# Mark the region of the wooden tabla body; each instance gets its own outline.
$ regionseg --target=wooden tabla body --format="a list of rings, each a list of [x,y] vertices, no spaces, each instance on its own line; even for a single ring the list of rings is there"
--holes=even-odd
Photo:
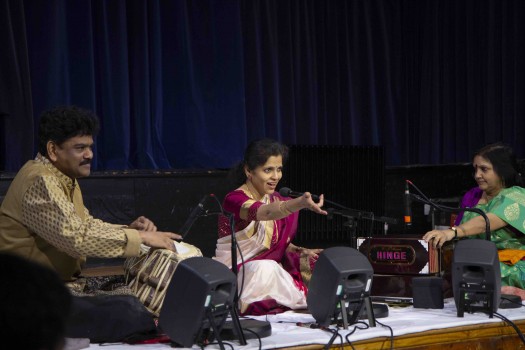
[[[183,242],[176,242],[177,253],[166,249],[150,249],[146,246],[142,246],[142,253],[139,257],[129,258],[125,261],[124,267],[126,274],[128,280],[131,279],[129,286],[133,292],[145,306],[148,310],[158,317],[163,303],[166,291],[175,270],[179,262],[190,257],[201,257],[202,253],[197,247]]]

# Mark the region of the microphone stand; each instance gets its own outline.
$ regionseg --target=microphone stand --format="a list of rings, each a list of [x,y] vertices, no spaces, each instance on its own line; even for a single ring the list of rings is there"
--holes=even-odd
[[[350,247],[357,249],[357,221],[362,218],[366,217],[371,218],[373,217],[373,213],[369,212],[351,209],[347,208],[338,210],[332,208],[328,208],[326,211],[328,212],[328,220],[332,219],[333,215],[338,215],[343,217],[347,220],[342,225],[350,229]]]
[[[369,219],[367,220],[382,222],[386,224],[391,223],[395,224],[397,220],[391,218],[383,217],[375,218],[373,212],[362,211],[348,208],[338,204],[336,205],[344,209],[337,210],[332,208],[327,208],[328,215],[328,219],[331,219],[334,214],[346,218],[346,222],[342,225],[350,228],[350,247],[357,249],[357,221],[360,219]],[[362,304],[361,309],[357,314],[357,317],[360,317],[363,311],[367,311],[365,313],[368,319],[370,327],[376,327],[376,318],[387,317],[389,312],[388,306],[384,304],[374,303],[371,302],[370,297],[366,297]],[[344,303],[342,303],[342,312],[346,312],[345,309]],[[346,320],[346,314],[343,314],[343,320]]]
[[[488,286],[483,283],[480,287],[476,284],[472,284],[461,282],[458,288],[459,297],[455,297],[458,317],[463,317],[464,311],[472,312],[477,311],[487,312],[491,319],[494,311],[493,298],[494,288],[489,285]],[[409,182],[423,197],[410,193],[411,198],[417,201],[429,205],[438,210],[454,213],[467,211],[476,213],[483,217],[485,221],[485,240],[491,242],[490,222],[485,212],[479,208],[465,207],[461,208],[461,207],[456,208],[440,205],[438,205],[429,199],[411,182]],[[485,301],[482,306],[476,306],[471,303],[466,296],[469,293],[481,295],[485,295]],[[506,299],[510,299],[514,296],[508,295],[503,296],[500,296],[500,301]],[[517,304],[521,302],[521,300],[517,300]],[[495,277],[500,279],[500,276]]]
[[[240,319],[238,307],[240,296],[238,282],[235,289],[234,304],[231,310],[232,321],[224,324],[221,334],[221,338],[227,340],[232,340],[237,335],[240,345],[247,345],[246,339],[256,337],[260,339],[271,335],[272,331],[270,322],[252,319]],[[231,269],[238,281],[237,248],[237,242],[235,232],[234,215],[223,211],[222,215],[228,217],[231,234]],[[244,330],[248,330],[250,334],[248,338],[244,333]]]
[[[212,314],[208,314],[209,321],[221,350],[225,348],[224,347],[222,340],[230,340],[221,335],[223,331],[229,328],[233,328],[233,333],[238,337],[240,345],[247,345],[246,339],[240,324],[239,315],[237,308],[239,296],[238,295],[237,279],[236,246],[236,238],[234,234],[232,234],[232,270],[236,278],[236,284],[235,293],[231,307],[227,307],[231,317],[231,322],[225,322],[221,327],[217,327]],[[214,215],[223,215],[228,217],[232,231],[234,226],[233,221],[234,219],[232,214],[224,212],[224,211],[220,202],[214,194],[210,194],[209,196],[215,199],[219,206],[220,210],[219,212],[209,212],[205,210],[203,205],[208,196],[209,195],[204,196],[199,203],[193,210],[181,229],[182,238],[181,242],[186,237],[194,223],[199,218]]]
[[[238,339],[240,345],[247,345],[246,338],[240,323],[238,309],[239,294],[238,283],[236,283],[235,293],[234,300],[234,304],[231,309],[232,317],[233,329],[237,334]],[[234,233],[234,217],[232,213],[225,214],[229,219],[229,223],[232,231],[231,238],[231,257],[232,265],[231,269],[235,276],[238,282],[237,251],[237,242],[236,237]]]
[[[396,224],[397,220],[392,218],[384,217],[375,217],[373,212],[363,211],[342,207],[345,209],[340,209],[338,210],[331,208],[326,209],[328,213],[328,219],[332,219],[333,215],[338,215],[346,218],[348,220],[342,225],[350,228],[351,232],[350,247],[357,249],[357,220],[361,219],[365,219],[370,220],[374,222],[382,222],[385,224]],[[339,205],[337,206],[343,207]]]
[[[412,193],[410,193],[410,197],[414,200],[421,203],[429,205],[437,210],[446,212],[451,213],[455,213],[467,211],[476,213],[483,217],[485,224],[485,239],[491,242],[490,226],[490,222],[485,212],[479,208],[465,207],[461,208],[459,207],[457,208],[440,205],[437,204],[431,200]]]

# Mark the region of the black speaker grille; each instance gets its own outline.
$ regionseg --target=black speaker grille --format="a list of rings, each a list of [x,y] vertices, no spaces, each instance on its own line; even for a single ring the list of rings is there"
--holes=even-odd
[[[327,199],[353,209],[371,212],[376,216],[384,215],[385,182],[384,159],[384,152],[381,146],[342,146],[320,145],[291,145],[290,150],[290,156],[285,168],[282,186],[286,186],[297,192],[308,191],[315,194],[323,193]],[[346,220],[340,216],[336,216],[330,221],[326,217],[303,211],[300,215],[298,233],[296,239],[297,243],[321,242],[327,245],[344,242],[350,242],[350,228],[343,226]],[[357,223],[357,236],[383,232],[383,224],[377,223],[361,218]],[[324,207],[334,207],[329,204]]]

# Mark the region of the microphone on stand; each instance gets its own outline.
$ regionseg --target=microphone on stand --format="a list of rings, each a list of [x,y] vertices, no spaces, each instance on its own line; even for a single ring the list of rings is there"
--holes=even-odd
[[[292,191],[290,188],[284,187],[279,190],[279,194],[284,197],[290,197],[295,198],[300,197],[305,194],[302,192],[298,192]],[[314,194],[311,194],[312,199],[317,202],[318,200],[319,202],[319,196]]]
[[[269,321],[259,320],[239,317],[238,302],[244,288],[245,287],[241,284],[241,289],[239,291],[239,284],[236,283],[234,301],[234,305],[230,311],[231,313],[231,320],[226,321],[223,326],[219,337],[224,340],[232,340],[237,339],[241,345],[247,345],[246,339],[258,338],[258,339],[270,336],[272,333],[272,328]],[[236,282],[239,280],[238,275],[237,251],[238,245],[235,234],[234,214],[224,210],[221,203],[215,195],[211,194],[210,196],[216,200],[220,208],[220,213],[228,219],[231,230],[231,260],[232,264],[231,269],[236,277]],[[244,264],[244,259],[241,251],[241,263]],[[244,277],[242,279],[244,282]]]
[[[305,194],[303,193],[305,192],[298,192],[292,191],[290,188],[284,187],[279,190],[279,194],[284,197],[290,197],[295,198],[300,197]],[[348,209],[348,208],[338,203],[329,200],[325,198],[324,199],[324,203],[326,204],[330,204],[339,208],[344,209]],[[313,194],[311,194],[312,201],[319,202],[320,198],[320,196]],[[330,219],[330,211],[328,215]],[[327,212],[329,208],[328,207]]]
[[[205,212],[204,208],[204,204],[208,196],[206,193],[197,205],[198,206],[194,207],[192,211],[183,225],[179,231],[179,233],[182,237],[181,241],[182,240],[184,240],[195,220],[204,212]]]
[[[411,200],[411,195],[409,189],[409,180],[405,180],[404,204],[404,218],[405,228],[411,228],[412,224]]]

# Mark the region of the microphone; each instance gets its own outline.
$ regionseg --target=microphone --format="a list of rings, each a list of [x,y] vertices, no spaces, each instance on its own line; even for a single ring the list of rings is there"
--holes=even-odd
[[[182,241],[185,238],[194,222],[201,214],[204,210],[204,204],[209,195],[206,195],[205,194],[196,207],[195,206],[185,222],[182,227],[179,231],[179,233],[182,237]]]
[[[292,191],[290,188],[284,187],[279,190],[279,194],[284,197],[290,197],[294,198],[302,196],[304,193]],[[319,202],[319,196],[314,194],[311,194],[312,199],[317,202],[318,200]]]
[[[404,201],[404,218],[405,228],[410,228],[412,224],[411,202],[411,195],[409,189],[409,180],[406,180],[405,184]]]

